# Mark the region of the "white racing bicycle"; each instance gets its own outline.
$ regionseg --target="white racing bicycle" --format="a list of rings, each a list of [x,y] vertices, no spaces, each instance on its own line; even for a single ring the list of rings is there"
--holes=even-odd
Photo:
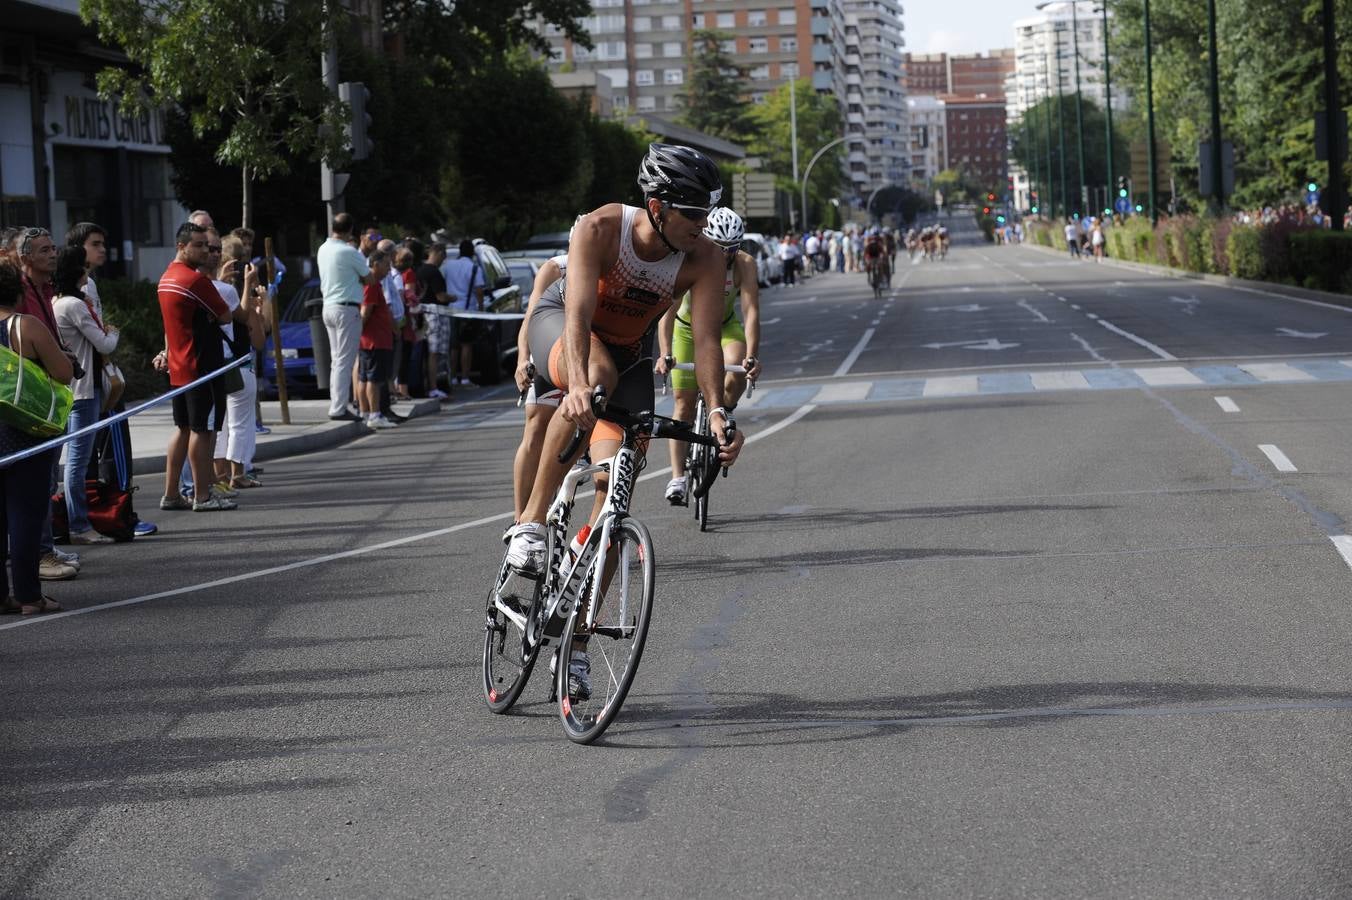
[[[645,458],[639,447],[650,438],[675,438],[715,449],[720,443],[715,437],[694,432],[688,424],[646,412],[633,413],[607,404],[604,390],[598,387],[592,398],[594,415],[622,426],[624,433],[619,449],[611,460],[574,467],[567,473],[546,518],[546,572],[537,576],[525,576],[507,564],[505,556],[487,598],[482,676],[486,703],[494,713],[506,713],[520,696],[542,650],[555,642],[550,700],[556,699],[565,733],[573,742],[590,743],[603,733],[618,712],[635,677],[649,627],[655,586],[653,541],[646,526],[628,513],[633,489]],[[579,487],[601,471],[609,474],[607,494],[599,517],[575,555],[568,547],[569,522]],[[584,652],[590,685],[570,692],[570,669],[579,652]],[[559,461],[571,459],[585,436],[578,431]]]

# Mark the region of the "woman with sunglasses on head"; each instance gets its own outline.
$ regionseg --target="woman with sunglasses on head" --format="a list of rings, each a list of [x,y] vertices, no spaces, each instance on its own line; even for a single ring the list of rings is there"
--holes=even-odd
[[[759,289],[755,259],[741,250],[744,234],[744,222],[732,209],[718,208],[710,213],[704,234],[722,250],[725,262],[724,292],[720,339],[724,365],[742,365],[746,374],[727,372],[724,377],[724,403],[730,413],[746,389],[748,379],[754,383],[761,373],[758,359],[759,333]],[[670,375],[675,400],[674,419],[689,421],[693,419],[698,385],[694,372],[671,369],[670,363],[690,363],[694,361],[694,342],[691,324],[691,295],[686,293],[679,308],[673,307],[662,317],[658,330],[659,354],[653,370],[660,375]],[[668,441],[673,475],[664,495],[672,505],[685,505],[687,501],[685,462],[686,442]],[[739,298],[741,302],[741,318],[737,315]]]

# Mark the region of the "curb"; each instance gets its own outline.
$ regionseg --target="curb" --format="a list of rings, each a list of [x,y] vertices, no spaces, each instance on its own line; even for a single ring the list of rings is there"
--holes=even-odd
[[[258,442],[255,452],[255,460],[259,462],[328,449],[373,433],[362,422],[332,422],[326,421],[311,426],[301,433]],[[132,468],[133,476],[163,473],[167,457],[162,453],[155,456],[138,456],[134,458]],[[442,407],[440,402],[434,399],[415,400],[406,414],[410,419],[440,412]]]
[[[1315,302],[1352,310],[1352,295],[1339,294],[1270,282],[1256,281],[1212,274],[1194,273],[1155,264],[1118,260],[1105,256],[1103,263],[1126,269],[1184,280],[1199,281],[1256,292],[1282,299],[1303,302]],[[1034,243],[1025,242],[1021,245],[1040,252],[1066,257],[1068,251],[1051,248]]]

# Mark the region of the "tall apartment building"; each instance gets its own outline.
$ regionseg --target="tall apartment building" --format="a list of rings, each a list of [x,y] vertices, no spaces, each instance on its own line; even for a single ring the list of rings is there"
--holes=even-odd
[[[813,90],[837,98],[849,135],[856,135],[865,143],[850,146],[849,180],[859,189],[905,178],[907,141],[904,94],[901,87],[902,7],[898,0],[593,0],[593,14],[583,21],[595,47],[589,51],[568,41],[556,27],[545,26],[543,33],[551,45],[548,63],[552,72],[595,71],[611,84],[610,104],[616,113],[652,113],[670,118],[680,111],[682,90],[689,75],[690,36],[694,30],[713,30],[729,34],[723,48],[746,73],[745,97],[755,104],[791,78],[810,77]],[[802,148],[809,155],[817,148]]]
[[[908,54],[905,58],[905,83],[912,107],[911,160],[914,173],[924,165],[926,180],[944,169],[961,169],[988,190],[1004,191],[1006,184],[1006,82],[1016,66],[1016,50],[1005,48],[977,54]],[[924,152],[926,145],[938,145],[938,152]],[[925,123],[921,130],[916,127],[917,116]],[[934,133],[941,130],[941,135],[936,142]]]
[[[1073,95],[1076,89],[1075,48],[1077,40],[1080,60],[1080,85],[1082,96],[1103,108],[1106,94],[1103,72],[1103,21],[1083,6],[1076,15],[1070,2],[1050,6],[1039,15],[1014,22],[1016,64],[1006,84],[1011,121],[1019,121],[1025,110],[1042,99],[1056,94],[1058,86],[1058,48],[1060,59],[1059,86],[1064,95]],[[1113,85],[1113,106],[1116,111],[1129,107],[1129,98],[1121,85]]]
[[[902,66],[904,41],[901,3],[896,0],[842,0],[845,19],[845,89],[844,106],[846,136],[856,139],[847,143],[847,171],[852,184],[859,193],[881,186],[907,183],[909,171],[909,138]]]

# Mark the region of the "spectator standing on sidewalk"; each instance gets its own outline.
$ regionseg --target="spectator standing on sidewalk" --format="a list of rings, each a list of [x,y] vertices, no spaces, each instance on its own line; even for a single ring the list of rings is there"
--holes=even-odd
[[[478,260],[473,241],[467,239],[460,241],[458,258],[446,261],[441,267],[453,309],[464,312],[482,311],[486,287],[484,271]],[[448,367],[452,385],[471,386],[470,374],[473,363],[473,347],[486,331],[483,321],[465,317],[451,320],[451,358]]]
[[[364,285],[371,283],[371,273],[366,261],[352,244],[353,219],[348,213],[339,213],[334,218],[332,234],[318,249],[317,258],[323,304],[322,314],[330,345],[331,365],[329,380],[330,404],[328,415],[331,420],[357,421],[358,417],[349,410],[347,405],[351,395],[352,379],[361,334],[360,311]]]
[[[418,303],[423,309],[426,331],[426,393],[428,397],[440,400],[447,399],[449,395],[440,389],[438,384],[441,361],[449,352],[450,340],[450,318],[439,314],[439,307],[450,306],[451,300],[441,268],[446,258],[445,245],[437,241],[430,246],[424,263],[417,267],[415,274],[418,286]]]
[[[70,383],[75,399],[68,421],[67,432],[73,433],[98,422],[101,414],[100,369],[94,354],[109,355],[117,346],[119,334],[116,329],[107,328],[83,291],[88,281],[85,249],[81,246],[63,248],[58,254],[54,280],[56,295],[54,308],[62,342],[73,351],[83,373]],[[88,519],[88,504],[85,487],[87,470],[97,433],[89,433],[67,442],[64,478],[64,491],[71,544],[111,543],[113,539],[94,531]]]
[[[45,326],[59,346],[60,337],[52,303],[54,292],[52,277],[55,270],[57,249],[48,231],[42,228],[31,227],[21,229],[15,239],[15,247],[20,265],[22,295],[17,308],[18,313],[31,316]],[[42,550],[40,572],[45,580],[63,580],[76,577],[80,567],[80,560],[77,554],[63,552],[55,547],[52,533],[51,506],[48,502],[40,540]],[[57,457],[52,457],[47,487],[49,497],[57,491]]]
[[[796,285],[796,274],[800,253],[798,245],[792,233],[785,233],[784,237],[779,246],[779,254],[783,268],[783,282],[787,287]]]
[[[394,252],[394,264],[391,275],[397,286],[404,316],[396,318],[395,352],[394,356],[393,393],[400,400],[410,400],[408,371],[416,336],[413,324],[414,317],[411,306],[416,297],[416,255],[409,246],[399,246]]]
[[[1067,220],[1064,230],[1065,239],[1070,256],[1077,259],[1080,258],[1080,249],[1079,230],[1074,218]]]
[[[364,287],[364,297],[360,312],[362,323],[359,355],[358,398],[360,411],[367,425],[373,429],[386,429],[396,427],[396,423],[386,418],[381,409],[381,387],[388,382],[393,360],[393,319],[384,293],[383,282],[390,269],[389,259],[384,252],[377,249],[370,256],[368,262],[377,282]]]
[[[246,357],[250,360],[237,369],[241,386],[227,394],[227,409],[223,428],[218,427],[214,464],[217,487],[223,495],[245,488],[259,487],[261,482],[247,474],[256,446],[256,410],[257,384],[253,367],[254,351],[263,347],[265,338],[261,307],[265,289],[260,286],[256,267],[248,263],[249,253],[244,242],[233,233],[220,241],[218,279],[212,282],[232,312],[232,322],[221,326],[224,339],[222,350],[227,359]]]
[[[392,239],[384,238],[377,245],[377,249],[385,255],[386,263],[385,274],[379,283],[390,313],[392,324],[392,347],[389,375],[379,386],[380,396],[379,412],[392,422],[400,425],[406,418],[394,412],[391,405],[394,391],[393,379],[396,372],[402,339],[402,328],[405,317],[404,286],[402,275],[395,267],[398,247]]]
[[[176,234],[176,255],[159,282],[158,298],[165,329],[166,349],[154,359],[155,369],[168,372],[171,386],[184,386],[224,364],[219,326],[231,320],[231,312],[208,277],[198,270],[209,258],[207,229],[190,222],[180,226]],[[166,450],[165,491],[160,504],[162,509],[192,509],[196,511],[234,510],[235,503],[212,492],[212,448],[209,420],[224,421],[227,394],[219,376],[173,398],[173,418],[176,429]],[[179,477],[186,457],[194,483],[194,500],[184,498],[179,489]]]
[[[41,593],[42,525],[44,519],[50,523],[51,508],[49,482],[57,451],[50,450],[0,469],[0,502],[4,514],[0,518],[0,580],[5,577],[7,560],[12,574],[13,590],[0,590],[0,612],[27,615],[59,611],[63,607]],[[52,380],[68,385],[73,376],[73,366],[54,336],[41,326],[36,318],[17,313],[23,290],[19,270],[8,262],[0,262],[0,344],[41,365]],[[45,441],[0,422],[0,457],[28,449]]]

